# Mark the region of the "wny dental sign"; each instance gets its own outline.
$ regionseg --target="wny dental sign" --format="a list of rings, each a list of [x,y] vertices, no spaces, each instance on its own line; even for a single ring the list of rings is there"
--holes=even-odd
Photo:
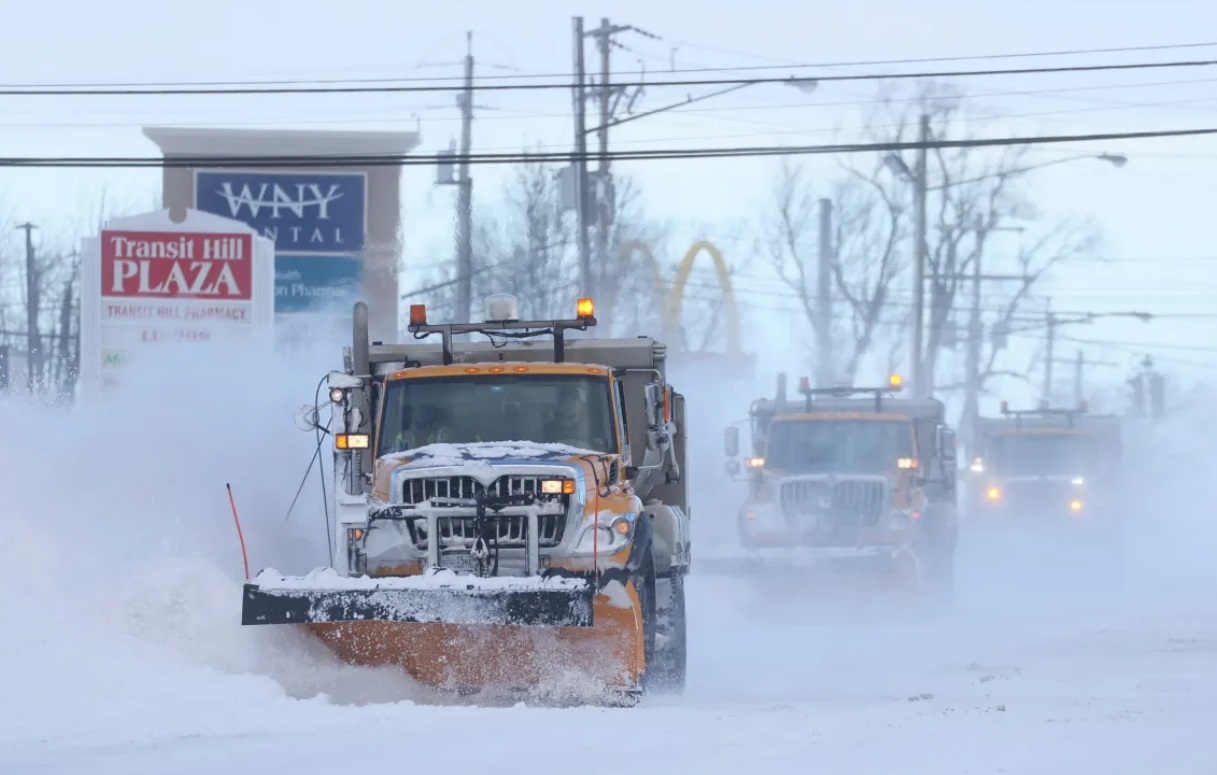
[[[282,314],[300,313],[328,306],[344,314],[356,300],[364,297],[363,274],[368,228],[368,173],[360,172],[198,169],[194,176],[194,202],[197,209],[241,221],[275,243],[276,271],[275,312]]]
[[[133,359],[154,358],[166,345],[232,342],[252,339],[272,331],[274,298],[274,247],[272,241],[242,222],[190,209],[176,222],[165,210],[111,222],[97,237],[84,240],[82,272],[81,390],[111,387],[120,383],[118,376]]]

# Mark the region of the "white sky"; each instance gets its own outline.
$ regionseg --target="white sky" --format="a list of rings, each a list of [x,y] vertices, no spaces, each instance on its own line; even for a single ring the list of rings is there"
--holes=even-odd
[[[7,6],[0,39],[0,80],[8,84],[459,76],[465,30],[472,29],[479,74],[550,73],[558,80],[571,69],[570,15],[582,12],[590,28],[604,15],[662,37],[621,36],[632,52],[615,52],[615,68],[637,71],[639,54],[657,79],[674,54],[677,68],[842,62],[1203,42],[1217,23],[1217,6],[1172,0],[1150,3],[1125,1],[863,0],[854,3],[619,1],[583,5],[547,0],[513,4],[450,2],[212,0],[195,6],[148,0],[44,0]],[[1123,169],[1081,161],[1032,173],[1038,201],[1048,214],[1091,214],[1105,229],[1109,265],[1077,264],[1053,276],[1053,307],[1065,311],[1147,310],[1158,314],[1217,314],[1217,248],[1212,245],[1212,177],[1217,171],[1217,137],[1044,147],[1031,155],[1033,164],[1076,153],[1115,151],[1131,159]],[[139,131],[146,124],[422,130],[421,154],[446,149],[459,130],[458,111],[449,93],[412,94],[171,97],[4,97],[0,126],[0,156],[153,156],[158,151]],[[993,134],[1062,134],[1217,126],[1217,66],[1182,69],[959,79],[1000,122],[987,131]],[[792,144],[863,139],[856,130],[876,83],[825,83],[812,95],[766,84],[621,127],[612,138],[614,149]],[[639,179],[655,214],[689,224],[687,239],[729,237],[723,225],[760,215],[776,159],[617,163],[616,168]],[[0,201],[14,216],[52,225],[73,222],[107,189],[109,198],[147,206],[158,192],[160,171],[0,170]],[[1088,349],[1089,356],[1127,363],[1148,348],[1171,372],[1208,379],[1217,361],[1209,333],[1217,317],[1152,322],[1110,320],[1062,331],[1062,336],[1140,344]],[[567,151],[573,130],[568,92],[480,92],[474,132],[474,151],[513,151],[539,143]],[[404,169],[406,258],[412,268],[447,260],[451,254],[453,188],[434,188],[431,167]],[[1214,48],[919,65],[840,68],[831,72],[882,72],[1217,58]],[[748,315],[794,306],[767,275],[764,259],[739,255],[746,243],[723,241],[728,259],[739,266]],[[475,195],[483,201],[499,192],[503,169],[475,168]],[[638,107],[642,111],[682,98],[689,90],[652,88]],[[1122,368],[1093,373],[1091,380],[1121,379]],[[1061,356],[1071,356],[1078,344],[1063,342]],[[816,160],[811,169],[831,171],[831,162]]]

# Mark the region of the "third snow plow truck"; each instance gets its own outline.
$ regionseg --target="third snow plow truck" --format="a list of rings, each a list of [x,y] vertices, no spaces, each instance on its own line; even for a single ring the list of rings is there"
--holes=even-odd
[[[978,418],[974,456],[969,468],[969,526],[982,530],[1005,529],[1111,540],[1117,539],[1120,531],[1121,424],[1118,416],[1091,414],[1085,402],[1073,407],[1053,408],[1044,404],[1035,409],[1013,410],[1003,400],[1001,417]]]
[[[806,376],[800,382],[801,399],[787,400],[781,374],[776,398],[756,401],[751,408],[752,457],[745,459],[749,491],[736,519],[742,551],[763,565],[803,565],[828,571],[827,578],[839,580],[859,576],[912,601],[943,600],[951,591],[958,523],[955,490],[955,435],[945,422],[944,407],[940,400],[897,397],[902,381],[894,374],[886,387],[867,388],[839,387],[812,389]],[[727,429],[726,446],[730,470],[738,470],[738,428]]]
[[[483,323],[430,324],[422,304],[411,307],[409,330],[416,340],[436,335],[439,343],[369,344],[366,305],[354,306],[354,345],[344,352],[345,371],[331,372],[328,383],[334,412],[336,545],[331,567],[293,578],[266,569],[244,587],[243,625],[302,625],[349,664],[398,666],[419,682],[443,691],[632,705],[647,689],[681,690],[685,674],[684,580],[690,561],[684,398],[665,382],[665,345],[648,338],[610,339],[566,338],[566,331],[585,331],[596,324],[592,299],[579,299],[573,320],[520,321],[515,296],[489,296]],[[315,412],[302,406],[302,426],[319,424]],[[455,337],[476,333],[491,341],[456,343]]]

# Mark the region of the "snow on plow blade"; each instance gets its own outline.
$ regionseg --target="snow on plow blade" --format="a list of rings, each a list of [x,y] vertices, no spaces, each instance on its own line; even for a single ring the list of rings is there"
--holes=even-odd
[[[347,578],[327,569],[304,577],[283,577],[270,570],[244,584],[242,625],[304,624],[367,621],[469,625],[515,625],[553,627],[592,627],[594,587],[581,579],[559,578],[480,578],[444,572],[429,576],[381,578]]]

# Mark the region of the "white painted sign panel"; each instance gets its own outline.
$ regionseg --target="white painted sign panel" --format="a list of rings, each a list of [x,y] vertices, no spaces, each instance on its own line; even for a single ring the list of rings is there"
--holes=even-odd
[[[272,336],[274,296],[274,242],[240,221],[196,210],[186,210],[184,219],[174,223],[168,209],[112,221],[96,237],[84,239],[82,267],[81,398],[120,384],[120,374],[134,358],[154,357],[160,348],[201,343],[237,342]]]

